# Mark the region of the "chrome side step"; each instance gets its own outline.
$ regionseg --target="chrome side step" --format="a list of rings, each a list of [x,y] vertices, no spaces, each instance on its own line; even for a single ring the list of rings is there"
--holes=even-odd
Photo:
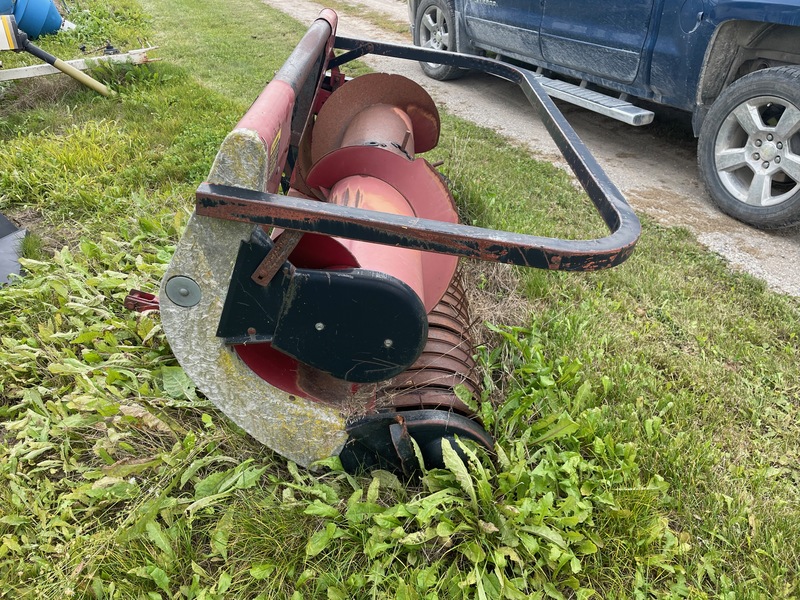
[[[612,97],[568,82],[549,78],[537,73],[537,79],[551,97],[557,98],[634,126],[646,125],[652,122],[654,117],[654,112],[636,106],[624,99]]]

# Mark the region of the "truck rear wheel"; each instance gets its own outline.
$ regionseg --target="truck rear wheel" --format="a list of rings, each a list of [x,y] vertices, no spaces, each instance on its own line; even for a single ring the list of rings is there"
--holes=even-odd
[[[414,32],[414,44],[421,47],[436,50],[457,52],[456,43],[454,4],[452,0],[422,0],[417,11]],[[440,81],[455,79],[463,75],[463,70],[457,67],[433,63],[420,62],[421,68],[427,76]]]
[[[713,199],[722,211],[739,220],[763,229],[778,229],[800,223],[800,66],[786,66],[763,69],[742,77],[725,89],[709,110],[699,136],[698,161],[700,172]]]

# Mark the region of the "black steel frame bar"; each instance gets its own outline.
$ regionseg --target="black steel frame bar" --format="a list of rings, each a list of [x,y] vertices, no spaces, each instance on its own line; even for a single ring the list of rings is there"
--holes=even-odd
[[[349,51],[331,60],[328,66],[337,66],[366,54],[375,54],[402,59],[445,64],[484,72],[518,84],[535,110],[610,231],[611,235],[591,240],[567,240],[446,223],[339,206],[316,201],[204,183],[197,190],[197,213],[206,216],[379,243],[551,270],[589,271],[618,265],[630,256],[641,232],[638,218],[530,71],[494,60],[400,45],[339,37],[334,39],[334,48]],[[293,73],[300,77],[309,67],[296,66],[281,68],[282,75]],[[309,60],[293,53],[292,57],[307,64]],[[318,56],[310,63],[319,68]],[[320,45],[320,37],[317,31],[316,47]],[[319,19],[312,28],[318,29]]]

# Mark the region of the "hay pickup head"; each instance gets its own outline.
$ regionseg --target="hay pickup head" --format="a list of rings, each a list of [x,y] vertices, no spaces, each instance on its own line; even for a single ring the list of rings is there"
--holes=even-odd
[[[222,144],[206,182],[197,189],[195,211],[164,278],[159,298],[164,330],[177,359],[202,392],[231,419],[264,444],[302,466],[337,454],[348,471],[378,467],[411,473],[417,466],[415,443],[428,467],[442,464],[441,439],[458,436],[492,449],[493,439],[453,390],[458,386],[477,395],[464,289],[457,272],[459,256],[557,270],[592,270],[618,265],[630,255],[640,232],[639,221],[529,72],[491,60],[335,36],[337,14],[326,8],[314,22],[286,62]],[[519,84],[612,232],[601,240],[571,241],[459,225],[454,201],[444,178],[420,154],[437,146],[440,118],[433,100],[419,85],[400,75],[373,73],[349,79],[339,73],[340,65],[369,53],[410,60],[448,64],[489,73]]]

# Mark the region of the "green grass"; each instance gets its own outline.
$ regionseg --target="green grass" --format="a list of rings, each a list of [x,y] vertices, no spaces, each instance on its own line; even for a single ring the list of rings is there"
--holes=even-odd
[[[497,440],[496,457],[465,447],[467,461],[447,452],[447,467],[409,483],[381,471],[354,479],[329,462],[321,473],[299,469],[250,439],[200,396],[172,357],[157,316],[130,313],[121,304],[130,287],[155,291],[191,209],[193,189],[205,177],[219,143],[296,44],[304,28],[255,0],[242,0],[234,10],[222,3],[81,0],[69,4],[82,29],[38,42],[64,59],[79,56],[78,44],[96,48],[107,40],[124,50],[142,46],[138,37],[159,45],[161,62],[138,68],[98,69],[93,73],[120,93],[109,101],[58,77],[4,86],[0,122],[0,209],[33,232],[25,248],[25,277],[0,290],[0,496],[0,597],[11,598],[726,598],[800,598],[800,475],[798,471],[800,311],[797,300],[777,295],[751,277],[733,273],[682,229],[664,228],[644,219],[643,236],[632,258],[615,270],[586,274],[477,270],[474,284],[502,310],[478,315],[497,324],[480,333],[484,393],[471,401]],[[466,223],[569,238],[593,237],[603,232],[600,220],[563,171],[532,159],[494,134],[444,114],[442,141],[429,160],[442,160]]]

